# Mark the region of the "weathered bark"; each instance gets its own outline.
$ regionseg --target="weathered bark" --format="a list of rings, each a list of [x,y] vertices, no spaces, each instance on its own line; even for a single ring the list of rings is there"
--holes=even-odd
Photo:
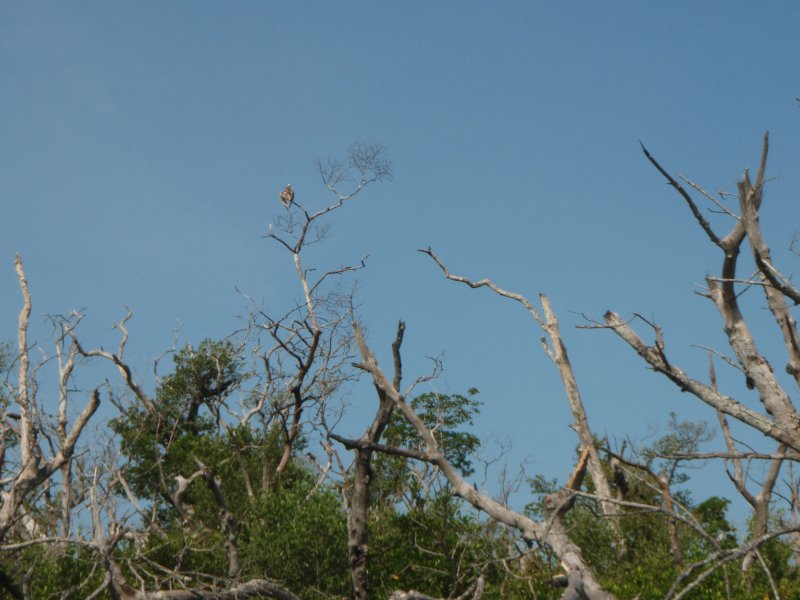
[[[78,440],[88,422],[100,404],[99,392],[96,388],[82,411],[69,429],[64,426],[64,434],[54,455],[45,461],[37,433],[34,400],[29,387],[29,352],[27,338],[28,323],[31,311],[31,298],[21,259],[18,255],[14,261],[23,298],[23,307],[20,312],[18,324],[18,341],[19,363],[16,402],[19,409],[20,467],[16,474],[9,478],[6,489],[0,493],[1,504],[0,509],[0,541],[5,536],[21,515],[24,503],[28,496],[50,479],[55,473],[71,460]]]
[[[351,147],[347,162],[316,163],[324,185],[337,199],[324,208],[311,212],[293,193],[291,202],[283,204],[290,214],[279,225],[280,234],[270,224],[267,236],[285,248],[291,255],[297,277],[303,290],[302,303],[283,317],[276,320],[268,319],[268,330],[277,346],[296,366],[285,385],[289,399],[279,413],[283,435],[283,452],[274,472],[281,473],[286,470],[293,455],[294,447],[300,433],[302,415],[309,404],[318,401],[314,392],[317,375],[326,371],[329,362],[336,353],[331,346],[336,344],[330,335],[341,322],[338,315],[332,324],[324,314],[329,298],[319,298],[319,287],[326,279],[365,268],[365,257],[357,264],[343,267],[325,272],[315,280],[308,279],[311,271],[304,266],[302,256],[304,249],[324,237],[324,232],[317,228],[320,220],[329,213],[338,209],[358,195],[367,186],[391,177],[391,167],[385,156],[385,149],[379,144],[368,145],[356,144]],[[345,181],[354,181],[354,186],[349,193],[343,193],[338,187]]]
[[[782,443],[776,451],[776,457],[771,459],[769,468],[763,480],[761,488],[757,494],[753,495],[747,487],[745,474],[740,457],[732,455],[731,461],[734,466],[734,473],[726,472],[737,490],[753,508],[753,532],[751,537],[760,537],[768,531],[769,507],[772,497],[772,493],[783,463],[786,448]],[[730,453],[735,453],[736,447],[729,425],[725,416],[718,412],[718,417],[727,448]],[[745,556],[742,567],[744,571],[748,570],[756,558],[755,552],[751,552]]]
[[[371,462],[375,445],[379,440],[391,416],[394,406],[392,401],[385,392],[376,386],[379,402],[379,406],[373,421],[355,445],[337,436],[333,438],[343,443],[350,449],[354,449],[356,454],[350,509],[348,516],[348,541],[349,561],[354,592],[354,597],[358,600],[368,600],[371,596],[368,575],[369,546],[368,515],[370,504],[370,487],[372,480],[372,467]],[[394,389],[399,388],[402,378],[402,367],[400,351],[406,324],[400,320],[398,324],[396,338],[392,345],[395,366]]]
[[[800,386],[800,339],[796,323],[787,306],[786,298],[792,300],[795,305],[800,304],[800,291],[774,266],[769,248],[763,237],[759,220],[759,208],[762,202],[763,186],[763,165],[755,188],[750,184],[748,176],[740,184],[739,202],[742,220],[762,285],[769,307],[782,334],[788,357],[786,371],[794,377],[796,383]],[[768,146],[768,137],[765,137],[762,164],[766,162],[766,154]]]
[[[744,374],[747,387],[756,390],[766,415],[751,409],[735,399],[718,392],[712,363],[710,369],[711,385],[706,385],[689,377],[679,368],[669,362],[664,351],[660,330],[656,329],[656,346],[646,345],[626,322],[613,312],[606,312],[605,323],[623,339],[655,370],[663,374],[680,387],[716,409],[728,452],[726,458],[733,462],[733,473],[727,472],[737,490],[754,509],[754,531],[751,539],[761,539],[767,534],[770,500],[785,456],[800,451],[800,416],[789,395],[778,380],[771,365],[759,350],[739,305],[737,290],[737,265],[743,242],[747,239],[757,270],[755,279],[744,283],[760,285],[764,291],[768,306],[781,333],[788,356],[786,370],[800,386],[800,336],[797,325],[788,308],[787,297],[795,304],[800,303],[800,292],[775,266],[760,227],[759,212],[762,205],[769,140],[768,132],[764,137],[759,169],[754,183],[747,169],[738,185],[739,217],[723,207],[725,212],[736,219],[728,234],[722,237],[715,233],[711,225],[703,216],[689,193],[643,148],[646,157],[686,201],[694,217],[711,242],[723,252],[720,277],[707,277],[708,297],[713,301],[722,320],[723,329],[740,369]],[[742,462],[727,421],[728,415],[780,443],[775,455],[769,456],[770,464],[759,493],[753,494],[748,490]],[[757,545],[746,552],[742,568],[747,569],[758,557]],[[683,178],[694,188],[720,206],[719,202],[696,185]]]
[[[134,315],[129,309],[127,313],[115,327],[121,331],[122,335],[118,349],[116,353],[109,352],[102,349],[84,350],[73,334],[73,340],[80,354],[86,357],[100,357],[110,362],[115,365],[122,376],[126,385],[149,412],[157,412],[158,406],[141,387],[135,382],[131,368],[124,361],[123,357],[128,338],[128,332],[126,328],[126,323]]]
[[[221,489],[219,480],[214,475],[210,468],[203,464],[198,458],[194,459],[202,471],[202,475],[207,487],[212,493],[218,508],[222,530],[225,540],[225,545],[228,555],[228,576],[231,581],[238,581],[241,574],[241,567],[237,535],[238,522],[230,510]]]
[[[545,317],[545,330],[550,340],[551,346],[544,345],[546,351],[559,370],[561,379],[574,420],[574,427],[583,448],[589,451],[588,467],[597,495],[601,498],[612,498],[612,490],[599,457],[594,437],[591,430],[577,383],[567,352],[566,347],[562,340],[556,316],[552,309],[548,298],[543,293],[540,297]],[[606,517],[610,517],[609,523],[617,541],[617,550],[620,555],[625,553],[624,536],[615,517],[619,510],[608,500],[600,500],[601,511]]]
[[[705,402],[796,450],[800,450],[800,418],[788,395],[776,379],[773,369],[757,347],[739,306],[735,288],[737,262],[742,243],[746,237],[752,236],[750,243],[761,278],[772,285],[765,291],[769,305],[783,334],[790,357],[788,370],[793,373],[800,359],[800,342],[794,321],[788,315],[784,301],[777,298],[779,288],[774,285],[787,282],[773,267],[758,224],[758,212],[762,204],[765,171],[768,153],[768,134],[765,134],[760,164],[755,183],[751,182],[747,169],[738,185],[741,214],[727,236],[720,238],[702,216],[689,194],[658,163],[644,148],[646,157],[684,198],[696,219],[711,241],[723,251],[723,260],[720,278],[708,277],[709,294],[722,318],[724,331],[751,388],[755,388],[769,416],[765,417],[689,378],[679,369],[669,364],[664,354],[646,346],[618,316],[610,312],[606,314],[606,323],[658,371],[663,373],[684,390],[689,391]],[[783,285],[790,295],[794,292]]]
[[[603,316],[607,326],[629,344],[654,370],[663,374],[683,391],[691,393],[708,405],[750,426],[768,436],[796,450],[800,449],[800,433],[793,424],[786,425],[759,413],[730,397],[720,393],[711,387],[690,377],[681,369],[666,359],[664,352],[656,346],[648,346],[618,314],[610,311]]]

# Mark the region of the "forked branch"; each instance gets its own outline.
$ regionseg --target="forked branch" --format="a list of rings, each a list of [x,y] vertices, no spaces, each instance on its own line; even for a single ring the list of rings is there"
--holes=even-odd
[[[431,249],[432,248],[418,250],[429,256],[439,267],[447,279],[464,284],[474,289],[482,287],[486,287],[501,296],[518,302],[531,314],[545,334],[541,341],[547,355],[557,367],[574,421],[573,427],[579,438],[581,446],[589,452],[588,469],[599,495],[604,498],[612,497],[611,487],[600,460],[573,369],[568,355],[566,346],[561,336],[558,320],[546,295],[540,293],[541,312],[523,295],[503,289],[487,278],[476,281],[451,273],[443,262]],[[617,521],[612,519],[610,523],[617,538],[619,552],[625,552],[624,538]],[[605,500],[600,502],[603,514],[610,517],[617,516],[617,509]]]

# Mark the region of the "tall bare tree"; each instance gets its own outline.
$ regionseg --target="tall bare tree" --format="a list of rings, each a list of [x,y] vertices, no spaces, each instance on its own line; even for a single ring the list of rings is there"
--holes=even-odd
[[[12,462],[4,452],[4,468],[11,473],[3,473],[4,488],[0,494],[0,541],[14,527],[24,527],[31,536],[41,536],[41,524],[37,524],[25,508],[27,503],[51,484],[54,477],[60,472],[63,501],[61,514],[63,533],[69,533],[69,511],[71,491],[71,467],[79,439],[100,404],[100,388],[95,388],[75,421],[70,425],[68,418],[69,399],[68,388],[75,364],[77,352],[74,346],[69,346],[65,353],[65,344],[69,344],[69,335],[62,335],[57,339],[59,399],[55,432],[49,420],[50,413],[38,394],[39,389],[31,363],[28,330],[32,301],[21,258],[16,256],[15,266],[24,302],[18,320],[18,367],[16,385],[11,394],[18,413],[6,412],[5,427],[18,441],[16,460]],[[80,320],[80,315],[74,315],[64,326],[66,334],[70,334]]]
[[[800,418],[791,397],[758,345],[739,301],[742,292],[751,287],[761,288],[777,329],[783,339],[786,356],[785,372],[800,385],[800,336],[789,306],[800,303],[800,292],[774,263],[762,232],[759,219],[766,181],[765,174],[769,148],[769,134],[765,132],[759,167],[754,182],[747,168],[738,184],[738,207],[733,208],[724,205],[725,195],[716,198],[688,178],[672,176],[643,146],[645,156],[685,202],[698,225],[710,242],[722,252],[722,263],[719,274],[706,276],[707,288],[703,295],[712,301],[718,313],[732,353],[731,357],[720,355],[724,362],[742,372],[748,389],[755,391],[764,411],[753,410],[744,400],[719,392],[712,363],[708,384],[693,378],[667,357],[665,337],[660,327],[641,318],[654,332],[655,343],[648,345],[631,326],[631,322],[611,311],[605,314],[605,325],[626,342],[655,371],[665,376],[683,392],[688,392],[713,408],[717,413],[728,453],[717,454],[732,466],[729,475],[737,490],[754,507],[755,519],[751,542],[768,537],[769,507],[784,458],[795,457],[800,450]],[[754,495],[748,490],[742,460],[751,456],[747,449],[740,450],[730,431],[729,417],[778,442],[777,451],[762,457],[770,462],[759,493]],[[721,236],[706,218],[689,189],[693,190],[731,220],[733,224],[727,234]],[[742,277],[738,274],[740,255],[748,249],[756,269],[753,275]],[[757,556],[757,543],[745,553],[743,568],[748,569]]]

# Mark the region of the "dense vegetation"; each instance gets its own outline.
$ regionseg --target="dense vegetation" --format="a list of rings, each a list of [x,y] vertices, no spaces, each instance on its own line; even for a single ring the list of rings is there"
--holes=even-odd
[[[161,481],[197,471],[198,465],[207,465],[219,483],[230,512],[235,515],[241,565],[240,579],[270,576],[304,598],[341,598],[351,594],[347,555],[348,481],[330,477],[321,482],[316,464],[301,452],[281,474],[271,470],[281,457],[280,435],[256,426],[227,427],[218,419],[218,404],[247,377],[241,356],[229,341],[204,341],[196,349],[186,346],[174,354],[174,371],[163,379],[156,396],[160,411],[151,415],[132,402],[110,425],[119,438],[127,485],[147,512],[157,513],[158,526],[144,543],[120,542],[119,555],[127,575],[149,587],[158,586],[167,570],[195,574],[200,586],[229,577],[225,535],[220,526],[220,511],[212,488],[197,477],[179,501],[162,493]],[[396,589],[418,589],[435,596],[454,596],[466,591],[481,574],[486,580],[485,598],[531,597],[560,598],[558,559],[545,547],[528,547],[517,535],[487,519],[453,495],[451,487],[434,468],[407,458],[381,454],[375,462],[371,513],[371,574],[375,598],[386,598]],[[597,515],[593,500],[580,500],[567,516],[570,533],[606,587],[620,598],[662,598],[679,572],[663,514],[629,510],[621,521],[625,535],[625,553],[616,552],[612,530]],[[34,545],[2,552],[5,577],[28,584],[32,598],[82,597],[103,580],[93,553],[78,545]],[[477,390],[471,388],[465,395],[421,394],[411,404],[434,429],[447,457],[465,475],[472,475],[480,441],[469,429],[481,410]],[[682,486],[673,495],[709,533],[730,548],[737,545],[736,532],[725,515],[729,500],[716,496],[693,502],[686,475],[676,468],[674,480]],[[761,598],[772,593],[763,568],[744,573],[732,563],[719,569],[696,592],[699,598]],[[668,433],[641,452],[643,473],[668,452],[694,450],[707,431],[703,425],[671,421]],[[782,597],[798,597],[800,582],[790,543],[778,537],[763,546],[761,551]],[[716,548],[689,527],[678,525],[682,561],[697,561],[712,555]],[[383,434],[386,444],[413,449],[421,444],[412,427],[395,413]],[[646,477],[627,477],[626,500],[659,507],[663,499]],[[533,516],[542,516],[541,499],[559,486],[536,475],[528,481],[533,500],[525,510]],[[125,493],[119,482],[106,492],[125,502]]]

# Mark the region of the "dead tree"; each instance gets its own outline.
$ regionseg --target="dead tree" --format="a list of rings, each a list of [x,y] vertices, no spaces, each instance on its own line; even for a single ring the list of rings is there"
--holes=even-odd
[[[448,280],[462,283],[474,289],[485,287],[501,296],[518,302],[531,314],[545,335],[540,341],[547,355],[557,367],[574,421],[572,427],[578,436],[581,446],[589,452],[587,467],[597,492],[602,512],[606,517],[612,517],[609,522],[616,538],[618,553],[623,554],[625,550],[624,537],[615,518],[619,510],[607,499],[612,497],[611,487],[606,473],[601,463],[594,436],[589,425],[578,385],[560,331],[557,318],[546,295],[540,293],[541,312],[524,296],[501,288],[489,279],[474,281],[464,277],[452,274],[431,248],[419,250],[430,257],[440,268]]]
[[[605,316],[606,325],[626,342],[656,371],[663,374],[683,391],[687,391],[717,410],[796,450],[800,450],[800,419],[788,394],[779,382],[765,356],[758,350],[753,336],[740,309],[736,284],[741,282],[762,287],[778,327],[784,338],[788,357],[786,371],[800,383],[800,342],[795,321],[789,312],[786,297],[794,301],[795,287],[772,264],[768,251],[762,243],[758,214],[763,196],[764,176],[769,138],[765,136],[761,165],[754,185],[747,170],[739,186],[739,200],[741,213],[730,232],[722,238],[715,233],[686,190],[645,151],[651,161],[685,199],[696,219],[708,237],[724,253],[720,276],[707,276],[708,291],[705,295],[715,304],[737,364],[744,374],[748,387],[757,391],[766,412],[755,411],[740,401],[720,393],[711,386],[688,376],[682,369],[668,360],[661,330],[656,328],[656,343],[649,347],[624,319],[609,310]],[[737,279],[737,264],[743,242],[752,235],[758,242],[751,242],[751,249],[758,269],[757,276],[748,280]]]
[[[318,159],[317,166],[323,184],[336,198],[334,202],[316,211],[309,210],[305,201],[294,196],[286,216],[280,218],[276,227],[270,225],[267,237],[275,241],[291,255],[296,275],[302,289],[302,303],[280,317],[273,317],[261,312],[265,320],[260,326],[269,333],[273,343],[262,355],[269,382],[280,381],[285,390],[274,390],[279,401],[276,407],[284,444],[283,454],[275,470],[279,473],[285,470],[292,455],[294,444],[300,432],[303,412],[312,404],[320,405],[321,396],[329,396],[346,377],[342,367],[349,362],[351,339],[342,324],[352,298],[324,290],[323,284],[329,279],[364,268],[366,256],[359,263],[329,270],[312,279],[308,268],[303,264],[303,253],[306,248],[324,239],[328,228],[320,224],[324,216],[339,209],[354,198],[368,185],[391,177],[391,168],[381,144],[355,144],[350,148],[347,160],[328,159],[325,163]]]
[[[42,537],[42,532],[25,507],[32,495],[40,493],[43,487],[51,485],[53,477],[60,473],[63,503],[60,511],[62,518],[62,532],[68,534],[71,490],[71,466],[80,437],[100,404],[100,390],[96,387],[78,417],[70,424],[67,415],[69,404],[68,386],[75,364],[77,352],[73,345],[65,351],[64,345],[70,343],[66,334],[57,339],[57,347],[59,374],[59,398],[54,437],[50,435],[47,420],[51,410],[37,396],[38,387],[32,372],[28,334],[28,328],[32,305],[30,293],[21,258],[16,256],[15,265],[24,304],[19,314],[17,359],[18,367],[16,386],[11,395],[17,408],[17,413],[5,411],[3,429],[13,433],[18,441],[17,460],[12,462],[3,447],[3,489],[0,493],[0,542],[13,529],[28,531],[26,537]],[[70,334],[81,318],[76,313],[66,327]]]
[[[379,405],[372,422],[359,440],[349,440],[333,433],[331,437],[356,453],[355,463],[352,477],[353,481],[348,518],[348,538],[349,560],[355,599],[360,600],[367,600],[370,596],[369,580],[367,575],[369,552],[368,516],[370,505],[370,486],[372,479],[372,457],[392,414],[394,404],[384,391],[376,387]],[[394,364],[393,386],[398,389],[402,381],[402,364],[400,351],[406,324],[400,320],[397,330],[396,338],[392,345]]]
[[[362,360],[357,366],[370,376],[376,389],[393,402],[395,408],[413,426],[425,445],[424,451],[404,449],[401,454],[433,464],[448,481],[454,494],[462,498],[497,521],[519,532],[526,541],[545,544],[552,549],[566,571],[567,585],[562,597],[589,600],[611,600],[615,597],[603,589],[586,563],[579,547],[571,541],[563,522],[563,517],[573,505],[576,491],[580,488],[587,468],[591,452],[590,448],[585,448],[566,485],[556,493],[548,496],[545,501],[545,518],[541,521],[536,521],[503,505],[477,490],[463,479],[438,447],[434,434],[406,401],[405,395],[387,378],[367,344],[360,326],[355,323],[354,328]],[[379,450],[392,451],[385,448],[374,447]]]
[[[722,252],[722,263],[719,275],[706,277],[707,290],[703,295],[712,301],[718,313],[733,357],[721,356],[727,364],[741,371],[748,389],[756,391],[764,411],[754,410],[743,401],[719,391],[713,369],[708,384],[693,378],[667,356],[663,333],[658,326],[648,323],[654,332],[655,342],[648,345],[625,319],[610,310],[605,315],[605,325],[637,352],[652,369],[668,378],[683,392],[688,392],[717,411],[727,450],[723,457],[733,466],[729,476],[737,489],[754,508],[755,524],[750,547],[743,553],[745,570],[757,557],[758,546],[751,543],[769,536],[768,517],[772,492],[785,455],[800,452],[800,417],[794,404],[765,356],[759,349],[739,302],[741,288],[760,287],[763,291],[765,300],[784,343],[786,354],[786,372],[800,385],[800,336],[789,306],[800,302],[800,292],[774,263],[760,227],[759,216],[763,201],[769,137],[765,133],[759,168],[754,182],[747,169],[738,185],[738,213],[685,177],[675,178],[643,147],[644,155],[685,201],[697,223],[710,242]],[[759,493],[754,495],[747,488],[741,460],[748,455],[739,451],[728,424],[729,417],[751,428],[778,443],[777,453],[764,455],[771,462]],[[703,214],[693,196],[681,181],[711,202],[734,222],[726,236],[719,235]],[[741,277],[738,273],[740,254],[748,250],[757,271],[751,277]]]

